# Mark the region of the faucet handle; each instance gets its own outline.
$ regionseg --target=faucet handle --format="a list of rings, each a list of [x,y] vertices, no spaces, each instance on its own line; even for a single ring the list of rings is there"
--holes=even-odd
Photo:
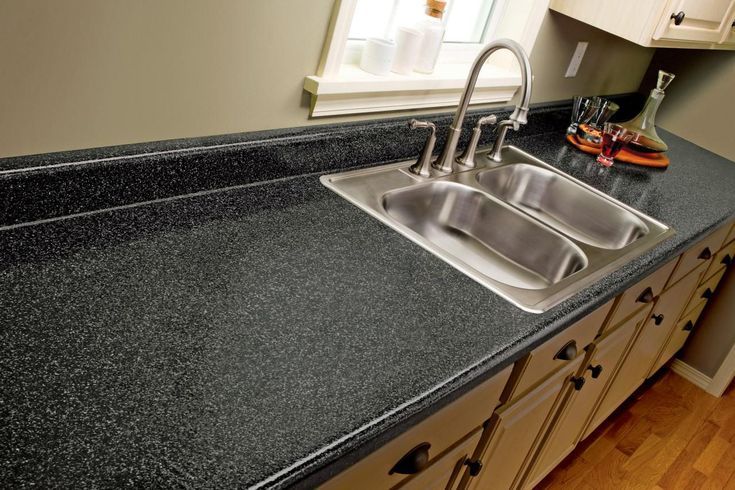
[[[433,150],[436,142],[436,128],[435,124],[429,121],[420,121],[412,118],[408,123],[409,129],[428,128],[430,132],[423,149],[417,161],[409,167],[409,171],[416,175],[427,178],[431,176],[431,162]]]
[[[491,115],[482,117],[478,120],[474,129],[468,146],[463,154],[457,158],[457,162],[467,167],[472,168],[476,167],[477,165],[475,161],[475,155],[481,134],[483,125],[488,124],[497,124],[497,116],[493,114]]]

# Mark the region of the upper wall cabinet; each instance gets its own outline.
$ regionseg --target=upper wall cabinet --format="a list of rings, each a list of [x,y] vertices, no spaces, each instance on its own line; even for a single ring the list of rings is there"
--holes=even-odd
[[[604,1],[592,2],[588,0],[551,0],[549,8],[643,46],[650,47],[713,49],[735,49],[735,0],[656,0],[644,1],[636,0]]]

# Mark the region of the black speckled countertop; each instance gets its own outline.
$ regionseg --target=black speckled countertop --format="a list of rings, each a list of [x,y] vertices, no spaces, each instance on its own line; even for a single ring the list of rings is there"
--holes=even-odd
[[[0,479],[3,486],[112,486],[255,487],[312,486],[480,382],[644,276],[735,214],[735,164],[661,130],[670,147],[671,167],[664,171],[621,165],[606,170],[565,144],[559,131],[513,140],[517,146],[676,229],[677,233],[649,252],[550,311],[537,315],[521,311],[321,186],[316,175],[299,176],[34,224],[7,227],[0,232]]]

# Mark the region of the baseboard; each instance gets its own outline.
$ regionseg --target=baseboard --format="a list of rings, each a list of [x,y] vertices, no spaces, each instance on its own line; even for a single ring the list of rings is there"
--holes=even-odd
[[[680,376],[706,391],[708,392],[713,379],[702,373],[679,359],[674,359],[670,364],[671,370]]]

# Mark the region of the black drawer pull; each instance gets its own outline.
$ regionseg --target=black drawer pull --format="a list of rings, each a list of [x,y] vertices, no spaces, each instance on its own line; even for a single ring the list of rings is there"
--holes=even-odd
[[[693,321],[688,321],[684,326],[682,329],[684,331],[692,331],[694,326],[692,322]]]
[[[656,315],[652,315],[652,317],[650,318],[654,319],[654,322],[656,326],[659,326],[663,322],[665,317],[664,316],[663,314],[660,314]]]
[[[389,472],[389,474],[399,473],[400,474],[417,474],[428,466],[429,458],[429,449],[432,445],[430,443],[424,442],[413,448],[398,461]]]
[[[603,371],[603,366],[598,364],[599,365],[594,366],[590,365],[586,368],[591,371],[591,377],[594,379],[600,378],[599,377]]]
[[[470,459],[465,461],[464,465],[468,466],[469,471],[469,475],[473,477],[478,476],[483,466],[481,461],[477,459]]]
[[[636,302],[645,303],[649,303],[653,301],[654,297],[652,289],[648,286],[639,296],[636,301]]]
[[[728,266],[732,264],[732,257],[728,254],[724,256],[721,262],[721,264]]]
[[[709,288],[708,288],[702,293],[701,298],[705,299],[709,299],[712,297],[713,293],[711,289]]]
[[[576,343],[573,339],[566,344],[558,351],[554,357],[555,360],[561,360],[568,361],[572,360],[576,358],[578,352]]]
[[[704,248],[698,257],[699,259],[704,260],[709,260],[712,256],[712,254],[708,246]]]
[[[685,18],[685,14],[683,11],[679,11],[679,12],[674,14],[673,12],[670,17],[670,18],[674,20],[674,24],[678,26],[678,25],[682,25],[681,24]]]
[[[586,379],[582,376],[576,377],[574,376],[570,378],[570,380],[573,384],[576,391],[580,391],[583,387],[585,385]]]

